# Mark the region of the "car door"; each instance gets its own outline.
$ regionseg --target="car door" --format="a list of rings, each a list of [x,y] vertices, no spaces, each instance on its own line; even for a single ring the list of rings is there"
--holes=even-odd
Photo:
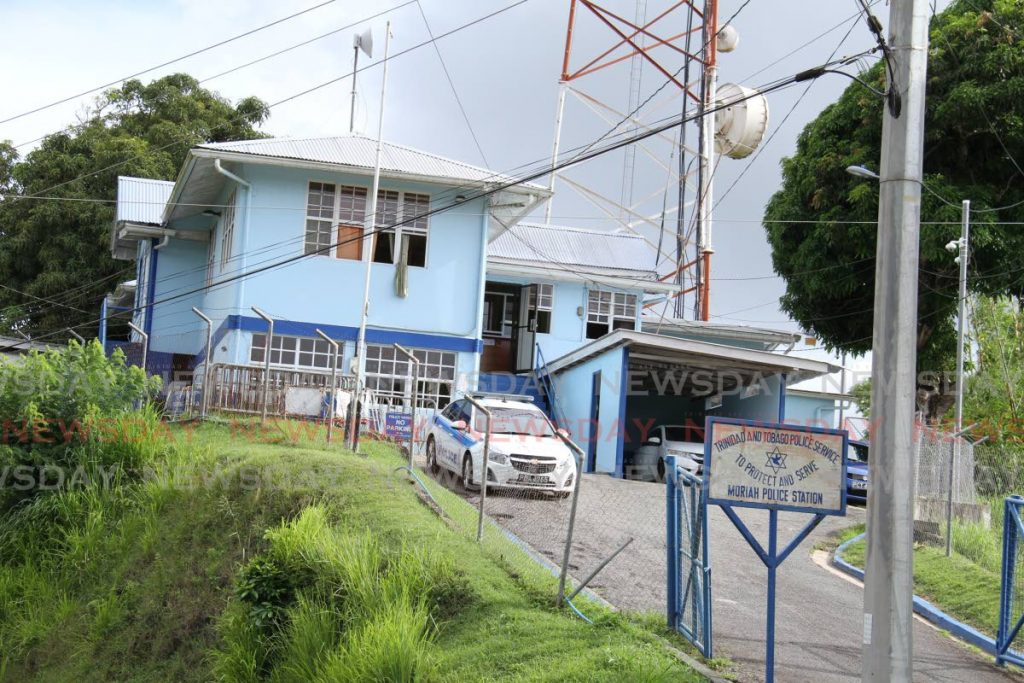
[[[439,428],[436,432],[437,461],[442,467],[457,472],[459,467],[457,460],[458,447],[456,433],[453,423],[461,419],[464,408],[464,401],[458,400],[449,405],[440,415],[438,419]]]

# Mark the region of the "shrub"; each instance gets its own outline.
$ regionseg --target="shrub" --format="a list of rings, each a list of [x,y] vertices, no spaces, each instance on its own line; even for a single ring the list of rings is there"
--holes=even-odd
[[[258,677],[280,683],[295,681],[407,681],[420,680],[432,671],[428,654],[437,619],[453,616],[469,592],[465,580],[450,560],[442,559],[424,548],[386,548],[378,537],[368,532],[340,531],[329,524],[324,506],[310,505],[296,519],[267,531],[268,550],[241,569],[236,594],[243,610],[221,624],[224,646],[213,656],[222,680],[246,682],[255,665]]]

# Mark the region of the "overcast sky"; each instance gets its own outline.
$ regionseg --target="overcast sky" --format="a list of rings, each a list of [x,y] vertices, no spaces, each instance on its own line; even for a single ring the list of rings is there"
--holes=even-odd
[[[1,119],[120,78],[317,4],[317,0],[222,0],[72,1],[8,0],[4,2],[5,38],[0,47],[3,64]],[[550,155],[569,0],[529,0],[525,3],[436,42],[490,168],[499,171],[533,169]],[[715,174],[714,255],[711,311],[715,321],[797,330],[777,306],[784,282],[773,276],[769,250],[760,221],[767,201],[780,184],[779,160],[793,152],[798,132],[847,86],[845,78],[830,76],[768,95],[770,114],[767,138],[755,160],[723,159]],[[295,19],[140,77],[145,80],[182,70],[202,79],[394,7],[387,15],[204,84],[233,101],[252,94],[272,103],[352,71],[352,34],[371,27],[375,43],[373,64],[383,55],[384,21],[393,21],[392,54],[430,39],[419,6],[399,0],[338,0]],[[873,43],[853,0],[752,0],[733,21],[741,40],[736,51],[720,55],[719,82],[760,86],[828,60],[870,48]],[[390,61],[384,128],[386,139],[485,166],[457,104],[433,45],[426,45]],[[264,130],[274,135],[301,136],[347,133],[351,79],[347,78],[274,108]],[[0,137],[21,144],[66,126],[86,109],[92,94],[0,126]],[[434,36],[512,4],[514,0],[420,0]],[[638,151],[631,183],[633,199],[657,210],[664,198],[669,142],[648,144],[659,162]],[[553,224],[612,229],[616,224],[566,183],[560,183],[553,207]],[[578,89],[621,112],[629,108],[629,61],[574,82]],[[566,175],[619,202],[624,174],[624,154],[618,151]],[[563,149],[585,144],[608,130],[609,124],[571,95],[565,111]],[[614,43],[612,32],[582,9],[574,36],[574,67],[584,64]],[[357,128],[374,135],[381,74],[379,65],[360,74]],[[679,113],[681,102],[677,88],[667,87],[643,109],[646,122]],[[641,101],[667,80],[662,74],[645,64],[639,82]],[[681,32],[685,14],[676,13],[651,30],[663,36]],[[603,5],[632,20],[636,12],[636,0],[607,0]],[[721,0],[720,19],[725,22],[742,4],[742,0]],[[682,63],[666,49],[655,53],[672,72]],[[647,17],[652,18],[671,3],[647,0]],[[794,352],[813,357],[827,357],[800,344]],[[888,7],[878,3],[876,13],[887,24]],[[658,229],[648,228],[643,233],[655,243]],[[850,367],[867,368],[867,360],[851,361]]]

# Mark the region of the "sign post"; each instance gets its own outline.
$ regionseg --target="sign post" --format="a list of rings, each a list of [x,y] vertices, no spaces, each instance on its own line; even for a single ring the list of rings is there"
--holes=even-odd
[[[845,431],[786,425],[779,423],[708,417],[706,423],[704,484],[708,503],[718,504],[767,568],[766,645],[766,683],[774,681],[776,576],[779,566],[827,515],[845,515],[846,502],[845,471],[848,437]],[[813,516],[796,536],[782,549],[778,549],[778,514],[780,510],[809,513]],[[768,548],[763,547],[736,513],[735,507],[761,508],[769,511]],[[780,403],[780,414],[784,409],[784,403]]]

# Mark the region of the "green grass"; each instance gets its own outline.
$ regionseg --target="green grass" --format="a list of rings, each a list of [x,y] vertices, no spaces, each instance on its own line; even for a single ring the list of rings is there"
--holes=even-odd
[[[947,558],[944,549],[916,543],[914,551],[914,571],[915,593],[954,617],[993,637],[998,627],[998,611],[1000,591],[1000,576],[998,571],[991,571],[956,553]],[[858,541],[847,548],[843,556],[846,561],[858,567],[864,567],[865,542]]]
[[[582,609],[596,621],[591,626],[554,606],[555,578],[491,525],[480,545],[475,542],[475,511],[453,493],[427,483],[449,516],[444,520],[422,502],[413,483],[394,469],[404,462],[389,445],[365,443],[366,458],[323,446],[316,431],[283,423],[259,432],[206,423],[198,428],[173,427],[150,478],[107,493],[55,494],[38,508],[1,522],[0,547],[17,549],[0,561],[0,680],[77,681],[339,680],[694,681],[702,679],[668,652],[648,622],[584,602]]]

